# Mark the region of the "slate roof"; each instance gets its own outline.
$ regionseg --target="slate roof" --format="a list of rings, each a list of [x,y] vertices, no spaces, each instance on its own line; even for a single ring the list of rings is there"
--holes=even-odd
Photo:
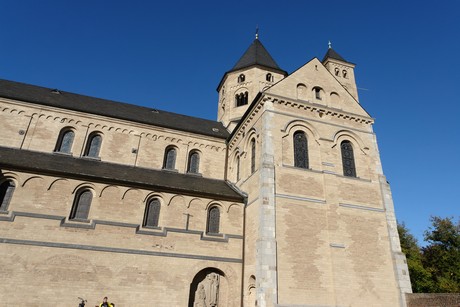
[[[334,50],[331,48],[329,48],[322,61],[323,62],[328,58],[329,58],[333,59],[338,60],[343,62],[350,63],[341,56]]]
[[[283,74],[288,74],[283,70],[282,70],[268,52],[259,39],[256,38],[243,55],[234,66],[230,71],[233,71],[257,65],[276,70]]]
[[[244,202],[244,197],[233,189],[226,181],[206,178],[194,175],[190,175],[118,164],[103,162],[88,158],[78,158],[62,154],[37,152],[4,147],[0,147],[0,167],[11,170],[22,171],[37,174],[42,174],[103,183],[107,183],[125,186],[165,192],[170,192],[188,195],[204,197],[214,199]]]
[[[78,94],[32,85],[0,79],[0,97],[65,109],[104,116],[146,124],[195,133],[225,139],[229,134],[225,127],[219,122],[154,109],[130,104],[86,96]]]

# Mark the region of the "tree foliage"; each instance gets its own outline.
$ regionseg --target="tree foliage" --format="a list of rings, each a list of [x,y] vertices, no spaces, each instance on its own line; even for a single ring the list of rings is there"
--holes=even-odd
[[[427,245],[423,247],[419,246],[416,238],[412,235],[404,224],[398,224],[398,229],[402,250],[406,255],[413,292],[426,293],[456,293],[460,292],[460,219],[455,223],[452,218],[431,217],[431,222],[432,226],[425,232],[424,237]]]

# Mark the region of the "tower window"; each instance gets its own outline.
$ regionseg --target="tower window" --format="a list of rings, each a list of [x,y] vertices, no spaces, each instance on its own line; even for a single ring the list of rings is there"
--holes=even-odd
[[[354,156],[353,149],[352,145],[350,141],[343,141],[341,144],[341,150],[343,169],[344,176],[351,177],[356,177],[356,172]]]
[[[304,168],[308,168],[309,166],[308,153],[308,144],[306,136],[304,132],[302,131],[297,131],[296,133],[295,131],[293,138],[294,146],[294,165],[295,167]]]
[[[55,149],[56,152],[66,153],[70,154],[71,152],[73,142],[74,138],[74,132],[68,128],[63,128],[65,129],[62,129],[59,135]]]
[[[207,226],[207,233],[215,234],[219,234],[220,218],[220,211],[218,207],[214,206],[209,209],[208,213]]]
[[[83,189],[79,191],[78,191],[75,197],[70,217],[71,220],[86,220],[88,217],[93,195],[92,196],[92,192],[88,189]]]
[[[98,133],[91,133],[89,137],[87,143],[84,154],[84,156],[96,158],[99,156],[102,140],[102,136]]]
[[[273,80],[273,75],[271,73],[267,73],[266,76],[266,81],[272,82]]]
[[[335,76],[339,76],[340,72],[339,68],[335,68],[334,72],[335,70]]]
[[[243,93],[236,94],[235,98],[237,107],[245,105],[249,104],[248,103],[248,93],[247,91]]]
[[[11,181],[10,180],[3,182],[0,186],[0,211],[7,211],[10,202],[15,188],[15,184]]]
[[[254,137],[251,141],[251,174],[255,172],[255,165],[256,151],[256,146]]]
[[[159,217],[161,205],[160,200],[156,198],[152,198],[154,199],[149,200],[146,206],[144,217],[143,226],[146,227],[158,227]]]
[[[238,77],[238,83],[244,82],[245,80],[245,75],[244,74],[240,74]]]
[[[199,168],[200,156],[198,152],[196,151],[192,151],[189,156],[188,163],[188,168],[187,172],[190,173],[199,173]]]
[[[168,147],[165,152],[163,167],[163,169],[173,170],[175,169],[176,153],[176,149],[173,147]]]
[[[342,76],[345,78],[347,78],[347,71],[345,70],[342,71]]]

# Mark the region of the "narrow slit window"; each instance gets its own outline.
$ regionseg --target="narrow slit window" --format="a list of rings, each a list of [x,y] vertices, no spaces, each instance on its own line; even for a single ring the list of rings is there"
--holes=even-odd
[[[240,158],[241,157],[237,156],[236,172],[236,176],[238,182],[240,179]]]
[[[252,139],[251,142],[251,174],[255,172],[255,166],[256,152],[256,148],[255,139]]]

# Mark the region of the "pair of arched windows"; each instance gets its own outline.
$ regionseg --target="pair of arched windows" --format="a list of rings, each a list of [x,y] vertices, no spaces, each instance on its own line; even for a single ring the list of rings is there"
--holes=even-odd
[[[236,105],[237,107],[245,105],[249,104],[248,103],[248,93],[247,91],[235,95],[235,99]]]
[[[163,169],[171,170],[175,170],[175,166],[177,153],[177,149],[174,147],[170,147],[166,148],[165,153],[163,165]],[[199,172],[200,155],[198,151],[194,150],[192,150],[189,155],[188,159],[187,170],[188,173],[194,173],[198,174]]]
[[[296,131],[293,136],[294,160],[294,166],[301,168],[309,168],[308,145],[308,141],[305,132],[301,131]],[[341,142],[341,155],[342,159],[343,171],[344,176],[351,177],[356,177],[356,172],[354,156],[353,147],[350,141],[345,140]]]
[[[62,129],[59,135],[55,148],[55,152],[63,153],[67,154],[71,154],[73,142],[75,137],[75,132],[71,128],[65,127],[67,128]],[[94,132],[89,135],[85,149],[83,154],[84,156],[96,158],[99,157],[99,154],[102,142],[102,135],[98,132]]]
[[[10,180],[7,180],[0,184],[0,211],[7,211],[14,192],[15,186],[14,182]]]

